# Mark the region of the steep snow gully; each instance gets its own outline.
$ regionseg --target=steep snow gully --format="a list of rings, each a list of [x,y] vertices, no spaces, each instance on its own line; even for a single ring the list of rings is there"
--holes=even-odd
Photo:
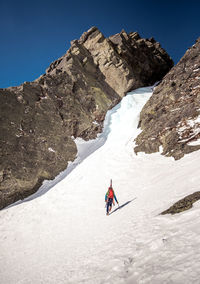
[[[200,202],[196,202],[191,210],[173,216],[169,215],[163,216],[158,214],[181,198],[199,189],[200,180],[199,167],[200,151],[191,153],[178,161],[161,156],[159,153],[150,155],[140,154],[136,156],[133,151],[133,140],[140,131],[137,127],[140,110],[152,93],[152,87],[139,89],[130,93],[112,110],[108,114],[105,125],[104,131],[97,139],[86,144],[78,140],[79,155],[74,163],[70,165],[70,169],[63,173],[53,182],[45,182],[38,194],[39,198],[29,198],[29,202],[21,202],[0,212],[0,284],[33,284],[103,283],[199,283],[200,261]],[[121,207],[114,207],[111,216],[106,216],[104,200],[104,196],[111,177],[113,181],[113,186]]]

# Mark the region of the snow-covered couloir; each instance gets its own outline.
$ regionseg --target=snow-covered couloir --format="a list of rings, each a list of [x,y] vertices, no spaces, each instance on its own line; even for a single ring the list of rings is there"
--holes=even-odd
[[[95,140],[85,143],[81,140],[77,140],[79,154],[76,160],[64,174],[53,183],[45,182],[39,193],[27,202],[21,202],[0,212],[0,283],[5,284],[71,284],[85,283],[89,284],[112,283],[118,284],[123,283],[199,283],[200,251],[200,202],[196,202],[193,208],[180,214],[161,216],[161,212],[186,195],[197,191],[200,183],[199,166],[200,151],[194,152],[177,161],[164,157],[158,153],[149,155],[141,154],[135,155],[133,150],[134,139],[140,131],[137,127],[141,109],[152,93],[152,87],[138,89],[128,94],[115,108],[108,112],[105,123],[104,132]],[[104,197],[111,178],[120,207],[115,206],[110,215],[106,216]]]

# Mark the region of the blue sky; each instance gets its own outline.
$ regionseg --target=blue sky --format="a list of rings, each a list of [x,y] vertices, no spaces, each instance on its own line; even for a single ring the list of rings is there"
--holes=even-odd
[[[69,0],[39,0],[32,1],[16,0],[0,0],[0,62],[1,66],[0,71],[0,88],[19,85],[25,81],[31,81],[43,74],[50,63],[63,55],[70,46],[71,40],[80,38],[81,34],[92,26],[97,26],[106,37],[119,32],[124,28],[127,32],[134,31],[138,31],[141,36],[145,38],[154,37],[168,53],[176,64],[185,52],[195,41],[200,35],[200,1],[196,0],[170,0],[166,1],[156,0],[134,0],[130,1],[126,0],[122,1],[104,0],[95,1],[87,0],[78,1]]]

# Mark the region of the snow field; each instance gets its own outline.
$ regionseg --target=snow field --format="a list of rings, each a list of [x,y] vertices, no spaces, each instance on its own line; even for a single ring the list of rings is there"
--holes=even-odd
[[[150,155],[141,154],[135,155],[133,151],[133,141],[140,131],[137,127],[140,112],[142,107],[151,95],[151,88],[141,88],[127,95],[118,106],[109,112],[105,124],[104,132],[94,141],[90,141],[89,148],[79,140],[78,142],[79,154],[76,161],[76,167],[61,181],[48,191],[49,187],[54,186],[46,181],[41,192],[47,192],[39,197],[6,209],[0,212],[0,278],[2,284],[32,284],[49,283],[67,284],[85,283],[89,284],[112,283],[116,284],[125,283],[131,284],[136,283],[199,283],[200,261],[200,202],[196,202],[191,210],[172,216],[159,216],[161,212],[186,195],[198,190],[200,180],[198,167],[200,155],[200,151],[191,154],[178,161],[161,156],[159,153]],[[110,216],[106,216],[104,197],[111,178],[113,182],[113,186],[121,208],[114,207]]]

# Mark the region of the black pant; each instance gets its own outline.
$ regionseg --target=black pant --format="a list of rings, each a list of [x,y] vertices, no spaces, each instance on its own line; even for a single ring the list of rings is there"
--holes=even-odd
[[[109,213],[109,207],[112,207],[113,199],[114,198],[109,198],[107,202],[107,213]]]

